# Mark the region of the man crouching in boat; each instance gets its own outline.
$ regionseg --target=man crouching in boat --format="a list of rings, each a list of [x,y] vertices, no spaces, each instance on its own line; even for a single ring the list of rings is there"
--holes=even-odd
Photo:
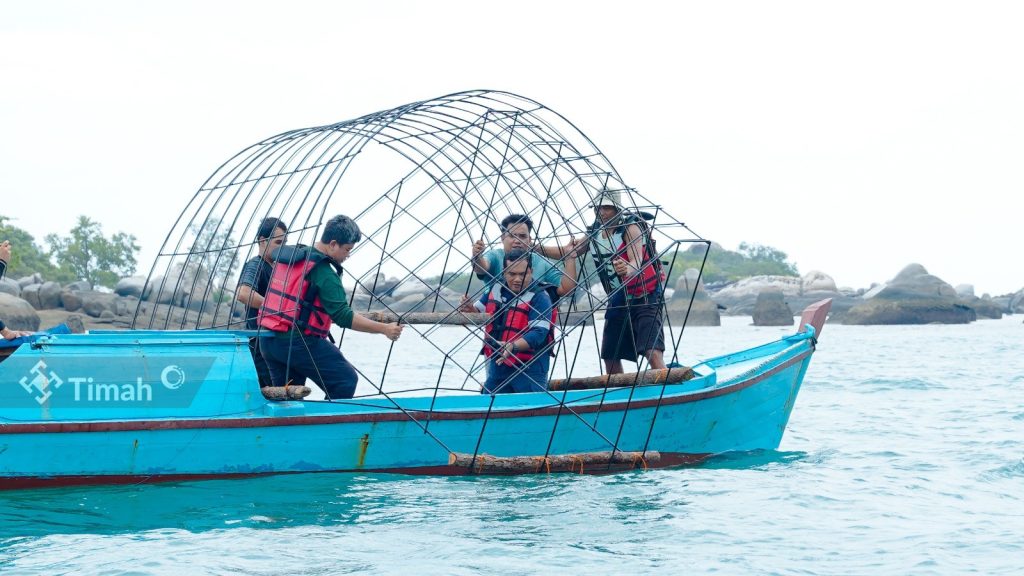
[[[340,278],[342,269],[340,264],[346,260],[355,243],[361,240],[361,233],[356,223],[346,215],[332,217],[326,224],[320,240],[312,246],[283,246],[272,253],[275,265],[259,317],[260,326],[275,333],[260,343],[274,386],[284,386],[289,383],[302,384],[306,377],[314,381],[326,394],[329,400],[353,398],[358,378],[357,373],[338,348],[327,340],[332,321],[339,326],[362,332],[383,334],[393,341],[400,337],[403,326],[395,323],[386,324],[367,319],[350,309]]]
[[[483,352],[487,359],[487,377],[482,392],[491,394],[543,391],[547,389],[550,345],[553,341],[554,325],[554,312],[549,295],[540,285],[534,284],[531,253],[520,250],[512,250],[504,254],[502,275],[503,281],[494,283],[477,303],[463,302],[461,309],[468,312],[484,312],[492,316],[485,329]]]

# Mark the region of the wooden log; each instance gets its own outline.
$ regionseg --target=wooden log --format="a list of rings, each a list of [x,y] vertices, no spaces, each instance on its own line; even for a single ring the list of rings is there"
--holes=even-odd
[[[311,394],[311,388],[304,386],[296,386],[292,385],[281,387],[261,387],[261,391],[265,398],[272,400],[295,400],[302,399]]]
[[[490,315],[484,313],[450,312],[429,312],[411,313],[400,315],[387,311],[371,311],[369,312],[360,312],[360,314],[372,320],[385,323],[391,323],[400,321],[404,324],[431,324],[454,325],[483,325],[487,323]]]
[[[473,454],[453,453],[449,454],[449,466],[468,468],[473,474],[513,474],[567,472],[581,473],[588,472],[598,473],[613,470],[644,468],[656,465],[660,460],[660,453],[656,451],[638,452],[607,451],[543,456],[529,456],[497,457],[479,453],[474,459]]]
[[[629,387],[635,385],[642,386],[662,384],[673,384],[691,380],[694,376],[693,370],[688,367],[669,368],[648,370],[640,373],[628,373],[564,379],[556,379],[549,381],[548,390],[566,390],[598,389],[609,387]]]

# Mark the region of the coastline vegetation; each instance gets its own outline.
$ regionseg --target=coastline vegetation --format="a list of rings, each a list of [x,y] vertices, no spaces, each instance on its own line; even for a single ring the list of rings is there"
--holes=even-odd
[[[113,288],[121,277],[135,273],[139,248],[134,235],[119,232],[109,236],[104,235],[101,224],[82,214],[68,235],[48,234],[42,246],[26,231],[10,223],[10,218],[0,215],[0,239],[9,240],[15,247],[6,273],[13,277],[35,273],[41,274],[45,279],[60,282],[84,280],[93,286],[102,286]]]

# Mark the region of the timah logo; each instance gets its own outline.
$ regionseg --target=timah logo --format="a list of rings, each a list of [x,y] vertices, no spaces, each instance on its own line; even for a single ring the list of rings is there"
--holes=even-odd
[[[62,378],[43,361],[39,360],[30,370],[30,375],[20,379],[19,383],[26,392],[32,395],[39,405],[47,403],[62,386],[66,384],[73,388],[73,394],[61,394],[58,398],[64,401],[113,404],[139,402],[152,403],[154,396],[153,384],[144,381],[142,377],[137,377],[134,383],[97,382],[93,377],[77,376]],[[186,371],[176,364],[165,366],[160,373],[160,383],[169,391],[178,391],[186,382]]]
[[[47,374],[46,372],[47,366],[45,362],[41,360],[30,370],[31,380],[27,377],[22,377],[19,382],[26,392],[34,396],[37,403],[42,405],[53,395],[53,391],[60,388],[64,382],[57,374],[51,371]]]

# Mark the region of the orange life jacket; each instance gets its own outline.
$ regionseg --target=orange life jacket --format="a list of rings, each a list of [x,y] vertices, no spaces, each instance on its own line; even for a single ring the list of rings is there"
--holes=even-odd
[[[311,286],[308,276],[312,269],[327,258],[309,248],[305,254],[289,261],[280,261],[275,263],[264,301],[259,313],[259,323],[262,327],[275,332],[286,332],[296,325],[306,335],[327,338],[332,320],[323,308],[315,287]]]
[[[501,295],[502,284],[496,283],[491,289],[485,302],[485,312],[490,315],[491,320],[485,327],[486,335],[483,352],[486,357],[490,358],[495,352],[494,344],[519,340],[529,329],[529,314],[532,308],[531,303],[536,293],[532,291],[527,291],[516,297],[513,306],[504,306]],[[552,305],[550,318],[551,326],[544,344],[545,348],[553,342],[554,334],[554,327],[557,322],[557,308]],[[533,350],[515,352],[513,355],[522,363],[530,362],[537,352]]]

